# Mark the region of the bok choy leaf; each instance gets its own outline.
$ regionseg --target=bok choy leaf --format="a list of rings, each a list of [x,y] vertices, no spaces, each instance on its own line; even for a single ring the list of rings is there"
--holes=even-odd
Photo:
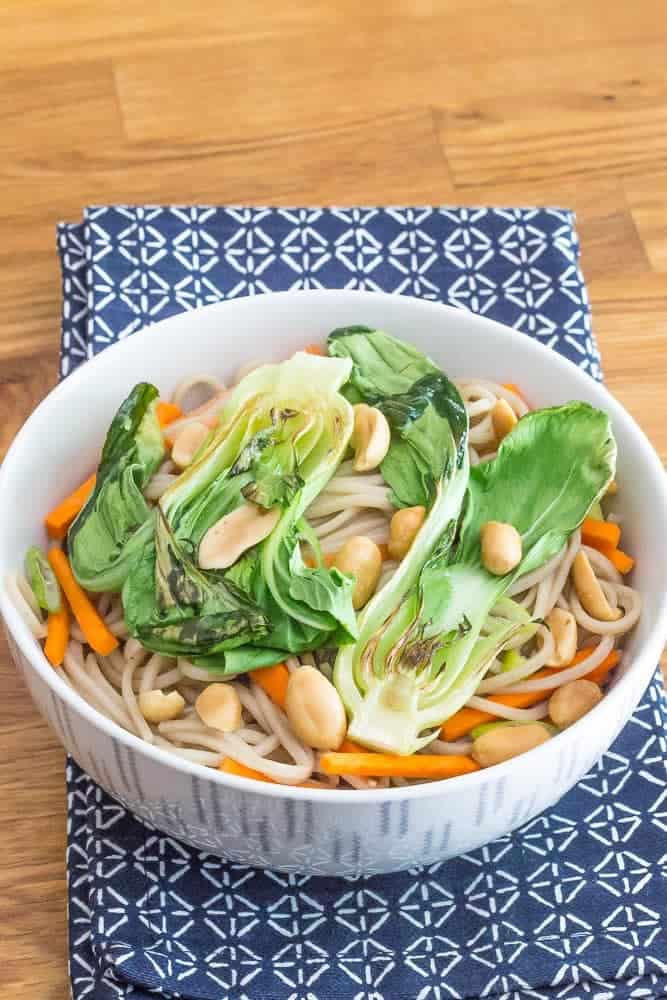
[[[415,348],[380,331],[356,326],[335,330],[329,335],[328,348],[331,354],[352,359],[352,372],[343,392],[353,402],[364,402],[381,410],[387,418],[391,431],[390,447],[380,469],[397,507],[424,505],[427,512],[423,525],[391,580],[369,604],[360,618],[361,642],[365,633],[365,622],[376,620],[373,610],[379,600],[395,607],[417,580],[420,571],[437,544],[444,553],[452,541],[468,482],[469,466],[467,439],[468,421],[465,406],[455,386],[429,359]]]
[[[160,499],[154,538],[145,546],[140,573],[131,575],[122,594],[129,629],[148,649],[205,658],[207,664],[229,672],[256,667],[260,661],[274,662],[286,653],[315,648],[326,642],[348,642],[356,638],[356,622],[352,604],[353,579],[334,570],[306,567],[300,556],[300,542],[306,535],[303,513],[332,475],[345,452],[353,427],[353,411],[339,390],[348,377],[352,364],[346,359],[322,358],[300,353],[282,364],[265,365],[249,374],[235,389],[222,414],[220,425],[198,458]],[[198,551],[206,533],[223,518],[248,502],[264,510],[278,510],[280,515],[269,535],[225,570],[205,570],[198,566]]]
[[[144,488],[164,458],[165,447],[155,411],[158,389],[147,383],[138,383],[121,405],[110,426],[104,445],[93,491],[69,529],[68,545],[71,564],[75,577],[84,588],[91,591],[119,591],[140,551],[154,529],[152,513],[143,495]]]
[[[383,332],[359,326],[337,329],[329,335],[328,346],[331,355],[351,358],[353,365],[351,375],[344,391],[352,403],[362,401],[383,411],[392,431],[391,447],[381,467],[382,474],[392,491],[392,499],[396,507],[422,505],[429,508],[449,464],[454,460],[462,467],[467,446],[467,415],[463,401],[453,384],[433,362],[415,348]],[[454,453],[442,443],[454,441]]]
[[[512,602],[503,601],[503,616],[488,616],[515,578],[539,568],[560,550],[614,476],[616,447],[607,415],[584,403],[571,403],[564,406],[533,412],[523,417],[501,445],[495,459],[472,468],[464,514],[454,546],[450,544],[451,525],[430,557],[423,563],[414,586],[398,597],[390,585],[378,594],[361,616],[359,641],[339,651],[333,679],[351,717],[349,738],[376,749],[403,754],[413,753],[432,739],[432,730],[459,709],[471,697],[496,654],[526,623],[526,613]],[[487,521],[511,523],[522,537],[522,562],[504,578],[490,575],[481,563],[480,530]],[[481,635],[486,623],[488,634]]]
[[[141,557],[126,582],[123,592],[123,603],[126,623],[131,634],[148,648],[173,656],[209,655],[256,639],[260,640],[269,633],[269,620],[252,599],[218,573],[201,571],[174,537],[164,522],[164,515],[159,509],[156,535],[145,544]]]

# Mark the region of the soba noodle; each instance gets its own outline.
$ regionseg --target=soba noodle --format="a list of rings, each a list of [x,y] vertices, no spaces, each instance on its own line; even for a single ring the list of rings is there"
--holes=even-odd
[[[404,778],[379,779],[324,775],[319,768],[319,754],[296,737],[285,714],[248,675],[232,678],[198,666],[185,659],[152,654],[127,633],[119,596],[104,594],[96,604],[110,631],[120,639],[120,646],[105,658],[88,650],[80,629],[75,624],[60,674],[80,696],[123,729],[181,758],[213,768],[227,757],[279,783],[297,784],[309,781],[316,787],[372,788],[407,784]],[[529,679],[554,656],[554,638],[544,623],[507,643],[505,649],[516,648],[523,658],[520,665],[506,671],[496,660],[467,704],[502,719],[520,722],[540,720],[548,716],[547,699],[556,687],[585,676],[608,656],[622,638],[636,623],[642,610],[639,593],[625,584],[615,567],[601,552],[582,545],[580,532],[576,530],[562,550],[542,567],[515,581],[506,594],[525,608],[533,618],[541,621],[555,606],[571,611],[579,627],[579,648],[591,647],[588,659],[538,680]],[[380,545],[388,543],[392,506],[387,488],[380,473],[356,474],[351,461],[344,461],[306,514],[325,554],[335,552],[350,538],[364,534]],[[472,465],[493,458],[499,445],[490,413],[499,399],[505,400],[519,418],[529,410],[525,402],[512,390],[484,378],[457,381],[470,420],[469,451]],[[218,378],[199,374],[183,381],[175,390],[172,400],[182,406],[188,400],[198,408],[169,427],[170,437],[193,420],[216,418],[229,392]],[[243,709],[240,729],[223,733],[202,723],[193,704],[206,685],[222,680],[233,685]],[[570,582],[570,571],[577,553],[583,548],[610,604],[622,608],[622,616],[614,621],[597,621],[584,610]],[[139,706],[139,694],[152,690],[179,691],[187,704],[181,719],[153,724],[145,720]],[[43,615],[23,574],[17,574],[6,582],[17,609],[37,640],[47,635]],[[286,666],[291,673],[303,665],[315,665],[330,679],[335,651],[286,656]],[[154,503],[175,480],[178,472],[170,461],[164,462],[147,485],[144,496]],[[515,708],[488,701],[490,695],[544,690],[544,700],[530,708]],[[473,744],[469,738],[446,743],[436,729],[431,742],[421,752],[432,754],[468,754]],[[399,563],[385,561],[378,587],[386,585]],[[240,378],[262,363],[254,361],[238,373]],[[501,601],[491,614],[503,618]]]

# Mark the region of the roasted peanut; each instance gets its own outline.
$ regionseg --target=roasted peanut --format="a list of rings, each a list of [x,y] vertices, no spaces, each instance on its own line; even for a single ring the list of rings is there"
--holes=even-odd
[[[362,403],[354,405],[354,428],[352,442],[355,451],[354,470],[358,472],[368,472],[377,468],[385,457],[389,448],[391,433],[386,417],[380,410]]]
[[[547,662],[547,666],[563,666],[572,660],[577,650],[577,625],[574,617],[569,611],[556,607],[547,615],[545,620],[554,640],[554,654]]]
[[[390,558],[399,561],[405,557],[425,519],[426,511],[424,506],[419,505],[414,507],[399,509],[391,518],[389,533],[388,553]]]
[[[473,743],[472,756],[482,767],[489,767],[510,759],[536,747],[550,739],[551,735],[547,727],[538,722],[512,726],[499,726],[488,731],[479,736]]]
[[[499,442],[503,440],[510,432],[517,423],[517,417],[514,411],[508,402],[503,398],[499,398],[491,410],[491,418],[495,433]]]
[[[266,511],[252,504],[244,504],[219,520],[207,531],[200,543],[198,555],[198,565],[204,569],[224,569],[234,564],[243,553],[266,538],[276,525],[280,517],[280,511],[277,507]]]
[[[147,721],[155,724],[176,719],[181,715],[185,706],[185,700],[178,691],[172,691],[166,695],[161,689],[140,692],[138,696],[139,708],[143,716]]]
[[[209,428],[203,423],[199,421],[193,421],[185,426],[178,434],[172,447],[171,458],[174,463],[179,469],[183,469],[191,464],[195,455],[209,434]]]
[[[578,679],[565,684],[554,691],[548,702],[549,715],[554,724],[562,729],[571,725],[590,711],[603,697],[600,687],[594,682],[584,679]]]
[[[296,736],[309,746],[322,750],[333,750],[339,747],[345,736],[347,724],[345,710],[339,694],[331,682],[314,667],[304,666],[291,673],[286,691],[285,709],[290,724]]]
[[[200,718],[205,725],[223,732],[231,732],[241,728],[242,706],[237,692],[230,684],[222,683],[213,683],[206,686],[195,701],[195,708]]]
[[[481,544],[482,562],[488,572],[498,576],[506,575],[521,562],[522,554],[522,544],[521,537],[515,528],[510,524],[492,521],[484,524],[481,529]]]
[[[621,610],[611,607],[593,570],[586,553],[580,550],[575,557],[572,569],[572,578],[577,595],[583,608],[591,617],[600,621],[614,621],[623,616]]]
[[[354,536],[346,541],[339,551],[335,554],[332,565],[342,572],[354,575],[356,580],[352,601],[355,609],[363,607],[374,593],[380,577],[382,566],[382,555],[379,548],[372,540],[365,536]]]

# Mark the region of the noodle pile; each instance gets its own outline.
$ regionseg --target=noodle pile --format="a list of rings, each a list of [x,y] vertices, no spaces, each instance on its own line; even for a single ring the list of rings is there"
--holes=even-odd
[[[372,788],[409,783],[403,778],[367,778],[328,776],[319,771],[319,753],[296,739],[286,715],[248,674],[232,678],[198,667],[186,659],[153,654],[128,635],[119,596],[106,594],[97,599],[97,609],[121,645],[107,657],[92,653],[75,624],[61,671],[62,678],[95,709],[134,735],[181,758],[215,768],[227,757],[280,783],[317,785],[324,787]],[[507,594],[540,622],[555,606],[572,612],[578,626],[578,650],[590,648],[591,654],[586,660],[539,679],[529,679],[554,656],[554,640],[547,626],[541,623],[530,639],[520,637],[510,642],[525,659],[516,668],[504,671],[496,660],[467,704],[502,719],[524,722],[546,718],[548,698],[555,688],[586,675],[604,660],[640,618],[641,602],[638,592],[627,585],[611,561],[595,549],[582,545],[580,531],[575,531],[561,551],[543,567],[515,581]],[[352,461],[345,461],[306,513],[324,554],[333,554],[351,537],[365,535],[379,545],[389,542],[389,526],[394,509],[381,473],[355,473]],[[518,394],[490,380],[458,380],[457,384],[470,419],[469,446],[471,465],[487,461],[495,456],[499,445],[490,412],[499,399],[504,399],[519,418],[529,410]],[[186,416],[168,427],[170,438],[194,419],[215,422],[229,392],[217,378],[198,375],[179,384],[172,399],[181,406],[194,397]],[[226,734],[203,724],[193,705],[206,684],[223,680],[234,686],[243,707],[241,729]],[[583,608],[570,581],[570,570],[580,548],[585,552],[609,604],[623,613],[616,621],[595,621]],[[145,721],[138,704],[138,693],[155,690],[178,690],[187,703],[181,718],[155,725]],[[43,614],[23,573],[7,579],[10,595],[37,640],[46,636]],[[336,650],[321,650],[285,659],[289,672],[306,665],[316,666],[330,680]],[[544,690],[544,699],[529,709],[514,708],[486,700],[491,694]],[[146,487],[145,498],[155,502],[178,477],[171,460],[165,461]],[[421,752],[444,754],[469,753],[472,743],[467,738],[449,744],[438,738],[437,729],[432,742]],[[385,560],[379,588],[391,578],[399,563]],[[490,614],[503,618],[502,598]],[[258,364],[253,363],[237,374],[239,379]]]

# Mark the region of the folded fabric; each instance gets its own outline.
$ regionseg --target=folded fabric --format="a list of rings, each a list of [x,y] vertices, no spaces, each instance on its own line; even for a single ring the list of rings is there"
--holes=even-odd
[[[107,796],[72,760],[68,762],[70,967],[74,1000],[160,997],[243,1000],[440,1000],[482,996],[510,1000],[613,1000],[667,996],[665,829],[665,698],[659,673],[636,713],[606,756],[554,809],[479,851],[442,863],[392,875],[350,880],[297,876],[240,867],[197,852],[143,824]],[[82,223],[58,228],[63,278],[62,375],[66,374],[111,343],[169,315],[235,296],[292,288],[351,287],[422,296],[481,312],[553,347],[596,378],[601,376],[582,276],[572,213],[561,209],[367,208],[313,209],[117,206],[88,208]]]

